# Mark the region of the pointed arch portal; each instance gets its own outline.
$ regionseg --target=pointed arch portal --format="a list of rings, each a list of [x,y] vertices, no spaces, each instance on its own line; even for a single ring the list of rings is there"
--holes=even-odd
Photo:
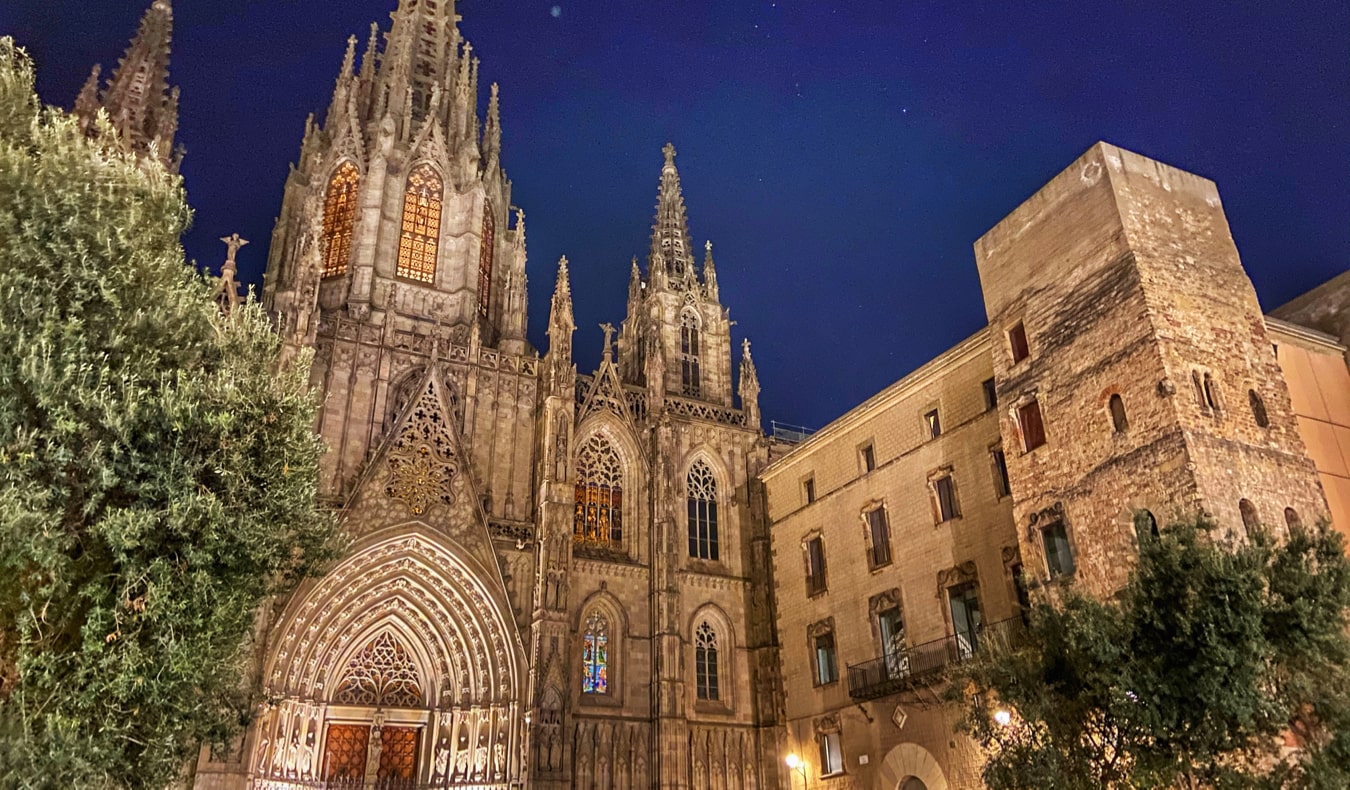
[[[388,789],[417,786],[505,788],[524,773],[519,756],[523,740],[523,658],[511,616],[490,592],[474,559],[430,529],[414,522],[358,549],[326,576],[296,596],[278,624],[263,675],[267,704],[261,709],[250,760],[251,773],[261,787],[288,787],[295,783],[343,783]]]

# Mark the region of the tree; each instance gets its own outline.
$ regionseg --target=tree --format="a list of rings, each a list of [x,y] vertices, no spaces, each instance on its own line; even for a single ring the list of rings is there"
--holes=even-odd
[[[38,103],[31,60],[9,40],[0,38],[0,544],[0,787],[164,787],[181,772],[201,742],[226,742],[246,720],[252,703],[246,668],[259,605],[330,560],[336,543],[334,517],[317,506],[318,465],[323,449],[313,430],[316,406],[301,366],[279,365],[280,342],[256,303],[223,318],[211,299],[211,284],[186,265],[179,238],[190,219],[180,177],[123,149],[107,123],[90,139],[65,112]]]
[[[988,757],[983,777],[992,790],[1019,788],[1343,788],[1350,785],[1350,570],[1339,535],[1325,526],[1297,530],[1281,541],[1260,532],[1233,546],[1219,539],[1213,524],[1175,524],[1155,538],[1142,531],[1138,566],[1124,589],[1112,600],[1096,600],[1066,589],[1059,603],[1039,602],[1031,613],[1027,638],[967,666],[953,688],[964,704],[963,727],[982,744]]]

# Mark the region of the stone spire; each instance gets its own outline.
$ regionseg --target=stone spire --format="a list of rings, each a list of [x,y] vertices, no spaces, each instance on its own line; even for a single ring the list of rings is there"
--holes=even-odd
[[[713,256],[713,246],[711,240],[705,242],[705,256],[703,266],[703,273],[705,294],[708,299],[715,302],[719,301],[719,290]]]
[[[547,333],[550,340],[549,356],[560,350],[564,357],[570,361],[571,355],[571,336],[575,329],[570,288],[570,281],[567,257],[563,256],[559,260],[554,293],[552,299]]]
[[[694,268],[686,211],[678,172],[675,165],[676,152],[673,144],[667,143],[663,149],[665,160],[662,170],[651,243],[649,269],[653,272],[660,268],[672,284],[681,284]]]
[[[760,389],[757,373],[751,354],[750,340],[747,338],[743,340],[742,349],[743,353],[742,358],[738,391],[741,401],[741,407],[747,417],[747,424],[758,429],[760,425],[760,414],[758,400]]]
[[[339,75],[336,80],[333,95],[328,112],[325,118],[325,128],[331,130],[336,119],[346,106],[349,92],[353,82],[357,39],[355,35],[348,37],[347,46]]]
[[[93,120],[99,110],[99,102],[98,97],[102,68],[100,64],[95,64],[76,99],[73,110],[74,115],[79,118],[83,129],[88,132]]]
[[[483,136],[483,145],[482,152],[488,173],[497,166],[500,160],[501,142],[500,112],[499,103],[499,85],[494,81],[490,87],[490,93]]]
[[[99,101],[91,101],[91,85],[96,86],[98,76],[91,75],[75,108],[87,122],[99,106],[106,111],[113,126],[127,146],[137,153],[148,154],[153,148],[158,159],[168,167],[176,165],[172,137],[177,127],[177,96],[169,91],[168,74],[173,17],[170,0],[156,0],[142,19],[138,30],[124,56],[120,61]]]
[[[436,87],[445,89],[458,35],[454,0],[401,0],[393,15],[384,56],[381,60],[380,83],[387,88],[389,100],[393,106],[410,99],[411,105],[408,109],[413,119],[420,120],[429,109],[432,95]]]

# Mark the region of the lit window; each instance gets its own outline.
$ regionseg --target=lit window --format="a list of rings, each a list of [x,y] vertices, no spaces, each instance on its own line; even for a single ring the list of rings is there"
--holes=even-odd
[[[1042,416],[1038,401],[1034,400],[1018,408],[1018,415],[1019,427],[1022,434],[1024,449],[1029,452],[1045,444],[1046,440]]]
[[[348,267],[357,207],[357,192],[359,184],[359,171],[350,161],[344,161],[338,168],[329,183],[325,199],[322,233],[323,255],[323,277],[329,277],[345,273]]]
[[[622,544],[622,500],[623,484],[621,463],[617,453],[606,439],[597,434],[590,437],[578,452],[575,492],[574,538],[577,543],[598,544]]]
[[[1058,521],[1044,527],[1041,531],[1046,555],[1047,569],[1051,579],[1074,574],[1074,564],[1065,526],[1062,521]]]
[[[717,496],[716,480],[707,464],[700,460],[691,467],[686,479],[687,497],[689,554],[694,558],[715,561],[719,560]]]
[[[606,619],[597,613],[592,613],[587,620],[583,637],[582,656],[583,677],[582,686],[583,693],[594,694],[608,694],[608,659],[609,655],[608,626]]]
[[[695,632],[695,666],[697,699],[715,701],[720,700],[719,677],[719,646],[717,633],[708,622],[704,620]]]
[[[818,735],[820,751],[821,776],[826,776],[843,773],[843,762],[840,744],[840,734],[836,732],[825,732]]]
[[[443,181],[429,165],[421,165],[409,175],[406,189],[396,275],[426,283],[434,282],[436,270],[442,205]]]

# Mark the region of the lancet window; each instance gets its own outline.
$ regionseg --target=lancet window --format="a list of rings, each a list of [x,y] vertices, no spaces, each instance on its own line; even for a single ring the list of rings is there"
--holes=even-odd
[[[715,701],[720,700],[719,675],[719,641],[717,632],[708,621],[703,621],[695,631],[695,664],[697,699]]]
[[[579,543],[605,545],[622,543],[622,511],[623,481],[621,460],[611,444],[602,435],[594,434],[578,450],[575,495],[574,540]]]
[[[421,165],[409,175],[406,189],[396,275],[431,284],[435,278],[442,207],[443,181],[430,165]]]
[[[335,696],[335,701],[341,704],[408,708],[421,707],[423,695],[419,673],[415,663],[405,648],[392,634],[385,632],[378,636],[349,662],[346,675]]]
[[[681,324],[682,395],[698,398],[701,393],[700,348],[700,331],[697,317],[689,310],[682,315]]]
[[[478,311],[480,316],[487,317],[489,313],[495,248],[495,221],[491,205],[485,203],[482,230],[478,282]]]
[[[689,470],[686,481],[687,497],[689,553],[694,558],[715,561],[719,560],[719,543],[716,481],[709,466],[700,459]]]
[[[608,621],[598,613],[592,613],[587,619],[583,635],[582,656],[582,692],[590,694],[607,694],[609,678],[609,648]]]
[[[341,275],[347,271],[352,243],[353,230],[356,218],[357,198],[360,177],[357,168],[349,161],[345,161],[336,170],[329,183],[325,198],[322,231],[323,257],[323,277]]]

